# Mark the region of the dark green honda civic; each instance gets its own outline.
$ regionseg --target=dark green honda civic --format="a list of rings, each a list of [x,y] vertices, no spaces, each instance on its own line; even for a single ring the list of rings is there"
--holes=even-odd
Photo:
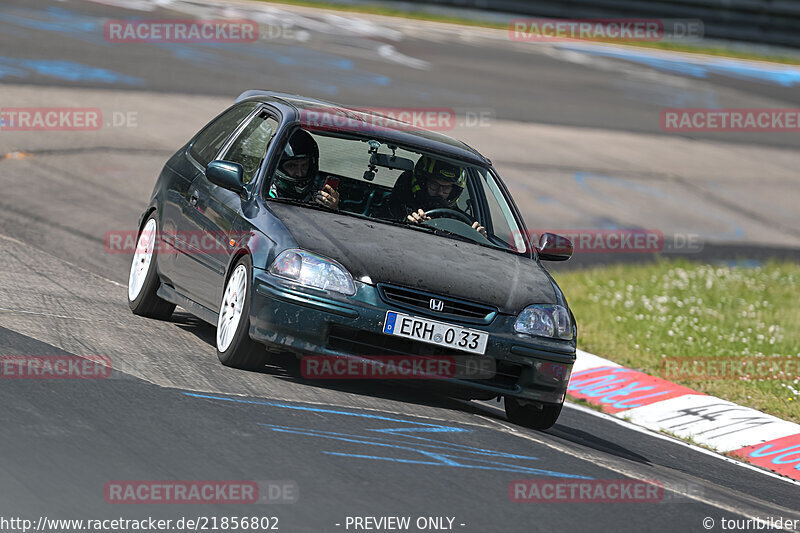
[[[346,378],[347,371],[384,379],[402,377],[397,369],[417,369],[432,361],[454,363],[446,372],[413,374],[452,395],[474,399],[504,398],[507,416],[515,423],[538,429],[551,428],[561,411],[576,351],[576,325],[563,293],[539,261],[568,259],[573,252],[570,241],[548,233],[532,244],[516,205],[488,159],[464,143],[383,114],[293,95],[248,90],[228,109],[214,119],[166,162],[138,227],[137,245],[129,277],[128,298],[133,313],[153,318],[168,319],[177,305],[217,327],[217,355],[224,365],[245,369],[259,369],[274,353],[291,353],[310,363],[304,369],[327,372],[315,376]],[[375,371],[375,363],[396,373]]]

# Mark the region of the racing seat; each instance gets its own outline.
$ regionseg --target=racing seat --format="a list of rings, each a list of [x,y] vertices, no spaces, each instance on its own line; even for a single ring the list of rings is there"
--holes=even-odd
[[[393,208],[397,208],[406,201],[411,199],[412,195],[411,187],[413,171],[404,171],[397,179],[391,191],[380,200],[375,203],[374,198],[370,198],[371,208],[371,212],[370,216],[377,218],[391,219]]]

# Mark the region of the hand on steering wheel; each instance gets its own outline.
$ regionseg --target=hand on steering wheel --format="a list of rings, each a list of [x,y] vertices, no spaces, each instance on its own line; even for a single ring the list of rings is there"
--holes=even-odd
[[[438,218],[442,217],[455,219],[465,223],[466,224],[471,226],[473,222],[469,217],[462,212],[458,210],[450,208],[436,208],[423,213],[429,218]]]
[[[468,225],[479,233],[484,237],[487,237],[486,229],[477,222],[473,222],[466,214],[458,210],[450,208],[436,208],[426,212],[421,209],[416,212],[412,212],[407,218],[407,222],[412,223],[421,223],[434,218],[445,217],[455,219]]]
[[[411,223],[421,223],[431,219],[422,209],[419,209],[415,212],[413,212],[407,216],[406,222]]]

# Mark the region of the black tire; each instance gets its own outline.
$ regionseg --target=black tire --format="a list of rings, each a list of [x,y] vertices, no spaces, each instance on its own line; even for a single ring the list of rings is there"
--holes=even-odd
[[[504,400],[506,414],[509,420],[515,424],[538,430],[544,430],[548,429],[554,425],[559,417],[563,404],[554,405],[552,404],[546,404],[539,408],[538,406],[530,404],[522,404],[518,399],[506,396]]]
[[[137,235],[137,250],[143,230],[147,227],[151,220],[155,223],[155,241],[151,259],[141,288],[137,296],[131,301],[130,294],[131,276],[129,273],[129,291],[128,298],[129,306],[134,314],[144,317],[165,320],[171,317],[176,305],[164,300],[156,294],[161,283],[157,273],[158,243],[158,223],[155,211],[147,219]],[[132,259],[131,272],[136,267]],[[134,253],[134,260],[137,258]]]
[[[269,359],[265,346],[252,340],[249,335],[250,324],[249,315],[252,298],[252,261],[249,255],[245,255],[240,258],[234,266],[225,282],[225,288],[223,292],[223,298],[220,305],[220,320],[223,316],[223,306],[225,302],[225,291],[238,267],[243,264],[246,270],[245,296],[240,319],[230,344],[224,351],[220,351],[220,341],[218,335],[216,345],[218,358],[223,365],[244,370],[257,370],[264,366]],[[222,322],[218,321],[218,330]]]

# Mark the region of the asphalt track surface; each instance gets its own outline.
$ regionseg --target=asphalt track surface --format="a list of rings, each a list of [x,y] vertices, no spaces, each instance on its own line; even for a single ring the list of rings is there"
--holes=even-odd
[[[491,110],[496,120],[492,128],[457,130],[496,161],[528,219],[553,211],[559,183],[570,194],[574,172],[628,171],[628,205],[608,205],[588,218],[564,214],[573,226],[603,219],[623,223],[644,183],[681,198],[727,204],[723,218],[742,230],[733,238],[710,222],[692,221],[709,242],[733,243],[745,249],[761,235],[776,246],[793,247],[797,240],[794,137],[766,134],[684,137],[663,136],[651,120],[666,103],[644,102],[620,90],[620,71],[632,72],[640,90],[652,78],[683,86],[687,94],[712,94],[730,107],[797,106],[796,89],[760,80],[714,75],[702,79],[640,67],[627,60],[605,58],[599,70],[555,50],[532,52],[491,37],[449,35],[416,23],[366,36],[371,25],[303,15],[310,37],[306,41],[266,43],[263,49],[135,44],[108,46],[97,30],[105,19],[178,17],[191,7],[126,10],[106,3],[14,1],[0,5],[2,107],[86,105],[137,114],[137,124],[91,132],[0,132],[0,154],[27,151],[0,161],[0,345],[3,355],[107,356],[115,369],[107,380],[0,380],[0,517],[59,518],[278,516],[280,531],[344,531],[347,516],[453,517],[456,531],[704,531],[703,518],[723,519],[800,518],[798,485],[574,407],[567,407],[553,429],[537,433],[508,423],[498,403],[456,401],[415,386],[389,383],[317,382],[302,379],[290,360],[251,373],[221,367],[214,356],[214,329],[180,310],[167,322],[135,318],[127,308],[125,290],[130,256],[103,248],[106,231],[132,229],[164,160],[244,88],[267,87],[367,105],[444,106]],[[294,503],[238,505],[109,504],[104,497],[104,485],[119,480],[242,480],[291,482],[300,497]],[[650,479],[666,486],[663,501],[652,503],[516,503],[509,500],[509,484],[517,479]],[[717,182],[712,192],[675,185],[705,164]],[[683,217],[655,202],[647,209],[667,227]],[[573,195],[582,213],[598,202],[600,179],[591,193]],[[554,143],[540,153],[525,153],[520,136]],[[688,158],[668,171],[659,164],[675,154],[658,150],[666,144]],[[583,143],[571,159],[558,144],[576,138]],[[380,43],[394,48],[376,56]],[[556,184],[549,196],[541,182]],[[737,201],[752,207],[742,214]]]

